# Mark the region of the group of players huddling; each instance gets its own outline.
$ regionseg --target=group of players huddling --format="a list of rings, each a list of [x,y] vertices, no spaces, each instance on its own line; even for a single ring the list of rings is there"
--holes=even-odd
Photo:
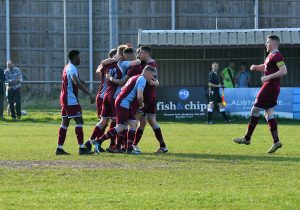
[[[62,86],[60,100],[62,111],[62,123],[59,131],[58,146],[56,152],[57,155],[65,155],[70,154],[63,150],[63,146],[70,119],[74,119],[76,123],[75,130],[80,148],[79,149],[79,154],[93,154],[92,145],[94,145],[96,154],[106,151],[100,147],[107,138],[111,140],[110,146],[105,150],[112,153],[141,154],[138,144],[142,136],[147,120],[151,126],[160,145],[156,153],[164,153],[169,152],[162,135],[161,130],[156,120],[156,96],[155,87],[159,85],[156,78],[157,72],[157,65],[151,57],[151,48],[146,46],[138,48],[138,58],[136,58],[133,48],[129,45],[121,45],[116,49],[112,49],[109,53],[109,58],[102,61],[97,70],[101,81],[101,87],[96,98],[97,104],[98,114],[100,121],[95,127],[90,138],[84,145],[82,125],[83,124],[82,113],[77,97],[78,93],[78,88],[90,96],[91,103],[94,103],[94,98],[79,78],[76,66],[80,63],[79,51],[73,50],[69,52],[69,56],[70,62],[65,66],[62,77]],[[268,35],[266,43],[266,49],[269,54],[263,65],[251,65],[250,70],[265,73],[261,80],[263,84],[257,96],[254,104],[251,110],[251,117],[245,137],[233,138],[234,143],[249,145],[251,142],[251,138],[259,119],[260,110],[264,109],[264,114],[270,129],[273,140],[273,144],[267,153],[273,153],[282,146],[278,136],[277,123],[273,114],[280,91],[280,78],[287,74],[287,69],[283,57],[278,49],[280,41],[277,35]],[[218,104],[221,100],[217,90],[210,97],[210,104]],[[209,87],[218,88],[222,86],[221,84],[213,84],[213,80],[209,80]],[[103,133],[108,124],[109,120],[111,120],[110,128],[106,134]],[[212,108],[210,105],[208,111],[211,112]]]
[[[75,131],[79,146],[79,154],[93,154],[95,152],[99,154],[106,151],[112,153],[140,154],[141,152],[138,146],[143,134],[144,129],[148,121],[152,128],[159,143],[159,147],[156,153],[167,153],[168,149],[164,141],[161,130],[156,120],[156,88],[159,84],[157,77],[157,64],[151,57],[151,48],[147,46],[142,46],[137,49],[138,59],[131,45],[126,45],[121,45],[116,49],[112,49],[108,54],[108,58],[101,62],[96,71],[100,79],[100,88],[96,97],[97,113],[100,120],[95,127],[89,140],[84,143],[84,139],[82,126],[83,124],[82,111],[78,99],[78,89],[89,95],[91,103],[94,103],[94,98],[85,86],[83,81],[80,80],[76,66],[80,65],[80,52],[76,50],[71,50],[68,55],[70,62],[64,67],[62,78],[62,85],[60,98],[62,121],[59,131],[58,144],[56,155],[69,155],[63,148],[70,119],[75,119]],[[101,146],[103,142],[110,138],[110,145],[105,151]],[[108,124],[111,120],[109,130],[105,134],[105,130]],[[91,149],[94,144],[94,152]]]

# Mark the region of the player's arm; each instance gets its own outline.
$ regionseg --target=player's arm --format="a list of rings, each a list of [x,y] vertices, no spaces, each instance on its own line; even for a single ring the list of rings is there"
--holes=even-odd
[[[149,83],[149,85],[152,85],[157,87],[158,85],[159,87],[159,81],[156,79],[152,79]]]
[[[92,95],[87,88],[80,80],[77,76],[78,75],[73,74],[71,77],[74,84],[82,91],[88,95],[89,95],[91,104],[93,104],[95,101],[94,97]]]
[[[102,61],[101,62],[101,63],[103,66],[111,64],[119,61],[123,59],[124,58],[120,55],[116,55],[116,56],[112,58],[108,58]]]
[[[143,89],[138,89],[137,92],[137,99],[139,104],[139,108],[143,108],[144,105],[143,100]]]
[[[222,87],[222,85],[217,85],[210,82],[208,84],[209,87]]]
[[[276,72],[272,74],[265,76],[264,76],[261,78],[262,82],[265,82],[269,80],[282,77],[286,75],[287,73],[287,69],[285,64],[283,63],[284,64],[279,67],[279,71]]]
[[[265,68],[265,65],[263,64],[259,64],[261,65],[251,65],[250,69],[251,71],[255,71],[264,72]]]
[[[137,59],[133,61],[130,61],[129,67],[136,66],[141,64],[141,60],[139,59]]]
[[[122,79],[117,79],[113,78],[110,74],[107,74],[107,79],[112,82],[120,86],[124,86],[128,80],[129,78],[129,76],[127,75]]]
[[[102,69],[103,71],[104,66],[101,62],[100,65],[97,67],[96,72],[97,74],[101,75]]]

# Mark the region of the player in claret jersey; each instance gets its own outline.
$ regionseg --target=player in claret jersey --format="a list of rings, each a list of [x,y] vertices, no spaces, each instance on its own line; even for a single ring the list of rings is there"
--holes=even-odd
[[[120,133],[127,128],[126,123],[128,123],[130,128],[128,132],[127,139],[127,154],[139,154],[139,152],[134,151],[132,146],[137,126],[137,122],[135,116],[138,108],[142,108],[144,106],[143,99],[143,94],[146,83],[153,84],[155,83],[156,69],[150,66],[146,66],[144,69],[142,74],[130,78],[122,89],[120,94],[117,96],[115,104],[116,110],[116,118],[117,124],[115,128],[111,129],[104,135],[99,139],[94,142],[96,152],[100,153],[99,147],[102,143],[105,140],[115,136]]]
[[[134,76],[139,75],[142,73],[143,69],[142,65],[138,64],[136,61],[140,61],[135,56],[133,48],[127,47],[123,49],[123,61],[119,63],[125,64],[125,69],[123,66],[123,72],[127,74],[121,79],[117,79],[113,78],[110,74],[107,74],[107,79],[121,87],[128,81],[128,79]],[[114,149],[110,149],[106,151],[110,152],[118,152],[122,150],[120,150],[121,144],[124,149],[126,148],[126,138],[128,132],[126,128],[122,133],[117,136],[118,141],[117,142],[117,147]],[[130,66],[127,70],[127,64],[130,64]]]
[[[110,129],[116,126],[115,118],[114,103],[114,99],[112,98],[117,88],[117,86],[106,80],[106,75],[110,73],[114,78],[121,78],[122,74],[116,62],[104,66],[100,64],[95,72],[99,75],[100,81],[100,87],[98,93],[96,97],[97,111],[100,122],[96,125],[90,138],[85,144],[86,147],[91,150],[92,148],[92,142],[93,140],[102,136],[108,123],[109,119],[111,119]],[[112,49],[108,54],[108,58],[112,58],[117,54],[117,49]],[[112,138],[109,148],[113,147],[115,144],[115,138]],[[101,152],[105,151],[104,149],[100,148]]]
[[[282,147],[282,144],[279,140],[278,134],[277,123],[275,119],[273,114],[274,108],[277,104],[277,99],[280,92],[280,78],[287,74],[287,69],[285,64],[284,59],[278,49],[280,40],[278,36],[274,35],[267,36],[266,47],[267,51],[269,54],[265,60],[264,64],[258,65],[252,65],[249,70],[263,72],[264,75],[261,80],[263,84],[257,96],[254,104],[251,110],[251,116],[247,131],[245,136],[240,138],[234,138],[233,141],[239,144],[244,144],[249,145],[251,142],[251,137],[254,130],[258,122],[260,110],[264,108],[265,119],[267,120],[273,140],[273,144],[267,153],[274,153],[278,149]]]
[[[82,91],[90,96],[90,100],[91,104],[94,103],[94,98],[79,78],[78,72],[76,66],[80,65],[80,55],[79,57],[80,52],[76,50],[71,50],[68,55],[70,61],[65,67],[63,71],[62,78],[62,84],[60,98],[62,121],[61,126],[59,130],[58,145],[56,152],[56,155],[67,155],[70,153],[64,152],[63,145],[65,141],[67,130],[69,125],[70,119],[74,119],[76,123],[75,127],[75,131],[77,138],[79,146],[79,155],[88,154],[92,154],[92,152],[84,146],[83,141],[84,136],[83,135],[83,128],[82,130],[83,123],[82,112],[81,107],[78,100],[78,89],[82,90]]]
[[[136,117],[140,119],[139,120],[140,124],[136,132],[133,147],[135,151],[140,152],[140,150],[138,146],[138,144],[143,134],[143,132],[147,122],[146,119],[148,120],[155,134],[156,138],[159,143],[159,147],[156,153],[164,153],[168,152],[168,149],[165,143],[160,127],[157,122],[156,119],[156,99],[157,101],[156,92],[156,86],[158,86],[158,81],[155,85],[151,85],[147,83],[147,84],[144,91],[144,103],[145,105],[143,109],[139,110],[139,115]],[[157,64],[151,57],[152,51],[150,47],[146,46],[142,46],[138,49],[139,57],[142,61],[142,65],[147,65],[152,66],[152,67],[157,69],[158,65]]]

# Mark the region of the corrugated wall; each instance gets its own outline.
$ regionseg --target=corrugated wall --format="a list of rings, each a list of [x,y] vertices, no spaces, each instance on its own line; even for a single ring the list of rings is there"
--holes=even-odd
[[[233,48],[217,49],[194,49],[174,48],[164,49],[161,47],[153,50],[153,56],[157,61],[159,65],[159,78],[161,86],[207,86],[208,82],[208,74],[211,69],[211,64],[214,60],[220,64],[220,71],[224,69],[228,64],[229,60],[233,60],[237,63],[237,67],[242,62],[247,62],[248,66],[252,64],[262,64],[266,55],[264,47],[258,48],[239,48],[231,49]],[[300,86],[300,73],[299,69],[300,63],[300,52],[299,48],[282,48],[280,50],[285,58],[289,72],[287,76],[282,79],[282,86]],[[261,84],[260,80],[261,74],[256,72],[251,72],[251,79],[250,86],[260,86]]]
[[[10,0],[11,17],[11,57],[17,65],[22,68],[29,80],[60,80],[62,68],[64,64],[63,43],[63,0]],[[254,28],[254,18],[253,14],[254,0],[201,0],[176,0],[176,29],[215,29],[216,17],[218,17],[218,28],[223,29],[229,29]],[[118,5],[119,11],[119,42],[124,43],[128,42],[137,43],[137,32],[139,28],[146,29],[171,29],[171,0],[120,0]],[[67,22],[68,48],[75,48],[81,51],[82,63],[80,69],[80,74],[83,79],[88,80],[88,0],[67,0]],[[300,0],[260,0],[260,13],[259,26],[263,28],[284,27],[299,27],[300,15]],[[99,61],[105,58],[109,47],[108,16],[108,0],[93,0],[93,19],[94,69],[98,65]],[[0,0],[0,65],[5,67],[5,0]],[[192,71],[200,77],[203,73],[198,73],[199,68],[207,69],[210,61],[205,62],[196,60],[191,63],[189,60],[174,64],[174,60],[167,66],[165,61],[160,60],[161,66],[169,68],[166,72],[174,71],[173,65],[177,66],[187,62]],[[188,78],[171,74],[165,76],[164,85],[183,84],[196,85],[200,83],[197,78]],[[167,59],[167,54],[159,56],[160,59]],[[212,56],[217,55],[213,52]]]

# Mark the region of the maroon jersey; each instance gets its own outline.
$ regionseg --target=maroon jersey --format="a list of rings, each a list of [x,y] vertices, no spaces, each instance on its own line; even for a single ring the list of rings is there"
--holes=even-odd
[[[65,65],[62,75],[62,82],[60,98],[60,104],[63,108],[63,106],[74,105],[78,105],[78,87],[73,83],[72,79],[72,75],[79,77],[77,69],[72,63],[67,63],[69,64]]]
[[[115,79],[121,79],[122,77],[122,73],[117,64],[117,62],[110,64],[107,68],[107,72]],[[118,85],[110,81],[107,81],[107,86],[106,90],[105,95],[113,97],[118,87]]]
[[[143,69],[142,65],[138,65],[136,66],[130,67],[127,72],[127,76],[130,78],[134,76],[142,74]]]
[[[110,65],[103,66],[100,71],[102,73],[99,76],[100,84],[98,92],[97,97],[99,97],[103,99],[104,97],[104,95],[106,91],[107,86],[106,75],[108,73],[108,69],[113,65],[115,64],[108,64]]]
[[[264,64],[265,66],[265,76],[272,74],[277,72],[282,65],[284,65],[284,59],[280,52],[277,49],[277,51],[270,53],[265,60]],[[274,88],[280,88],[280,78],[276,78],[265,82],[264,85],[272,86]]]
[[[156,87],[153,85],[149,85],[147,82],[144,92],[144,98],[145,104],[149,103],[153,101],[156,101]],[[143,68],[147,65],[151,66],[155,68],[159,67],[158,66],[157,63],[153,60],[151,60],[147,63],[143,64]]]
[[[138,76],[131,77],[127,82],[122,88],[120,93],[117,97],[116,101],[116,105],[118,103],[123,107],[129,109],[130,106],[132,102],[135,102],[135,98],[136,100],[138,90],[144,91],[144,90],[146,83],[145,77],[142,75],[136,75]]]
[[[279,95],[280,91],[280,78],[276,78],[265,82],[264,83],[261,88],[257,96],[254,106],[260,108],[266,109],[274,107],[277,103],[277,99]],[[264,73],[266,76],[277,72],[281,66],[285,65],[283,56],[281,54],[278,50],[277,51],[270,53],[267,58],[266,58],[264,63],[265,67],[265,71]]]

